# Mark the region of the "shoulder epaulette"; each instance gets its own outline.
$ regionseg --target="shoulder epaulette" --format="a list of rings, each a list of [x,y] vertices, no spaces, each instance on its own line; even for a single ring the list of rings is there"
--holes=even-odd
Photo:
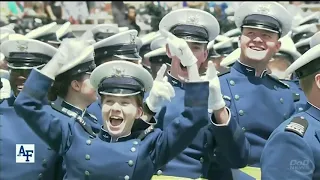
[[[67,109],[57,105],[52,102],[51,104],[50,102],[51,107],[55,110],[61,113],[70,117],[72,117],[76,118],[78,115],[78,114],[72,111],[70,111]]]
[[[219,77],[223,75],[227,74],[231,72],[231,69],[229,68],[227,68],[223,71],[218,73],[217,76]]]
[[[53,109],[57,111],[70,117],[76,118],[75,119],[82,127],[86,132],[90,134],[90,136],[95,138],[96,136],[96,135],[93,131],[91,127],[92,126],[90,126],[84,121],[82,117],[81,117],[76,113],[65,108],[54,104],[55,103],[52,103],[50,104]]]
[[[286,127],[285,130],[286,131],[292,132],[302,137],[303,137],[308,127],[308,121],[303,117],[294,117]]]
[[[289,85],[285,83],[280,80],[279,79],[279,78],[271,74],[267,74],[268,77],[270,77],[270,79],[278,83],[279,84],[280,84],[285,87],[287,88],[291,88],[290,87]]]
[[[138,137],[138,139],[142,140],[143,139],[150,133],[154,131],[154,126],[152,125],[150,125],[147,129],[142,132]]]

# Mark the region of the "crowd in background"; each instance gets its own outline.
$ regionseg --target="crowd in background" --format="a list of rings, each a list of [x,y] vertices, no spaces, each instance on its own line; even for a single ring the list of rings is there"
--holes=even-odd
[[[233,17],[234,9],[242,2],[225,2],[209,1],[201,2],[191,1],[169,2],[152,1],[148,2],[136,2],[110,1],[109,2],[103,1],[9,1],[5,2],[0,2],[1,11],[0,22],[0,26],[10,23],[17,23],[18,19],[21,21],[28,21],[28,17],[32,19],[37,18],[40,25],[34,25],[35,27],[23,28],[28,30],[20,33],[26,33],[30,30],[42,25],[55,21],[59,24],[64,24],[67,20],[73,24],[91,24],[114,23],[119,25],[119,27],[129,27],[129,29],[136,29],[138,32],[146,30],[149,32],[158,30],[158,24],[163,16],[172,10],[185,7],[201,9],[211,13],[216,17],[220,24],[222,33],[235,28]],[[298,6],[304,4],[319,4],[319,1],[290,1],[286,2],[280,2]],[[31,24],[24,22],[20,22],[20,24]],[[143,28],[146,26],[150,27],[149,29]]]

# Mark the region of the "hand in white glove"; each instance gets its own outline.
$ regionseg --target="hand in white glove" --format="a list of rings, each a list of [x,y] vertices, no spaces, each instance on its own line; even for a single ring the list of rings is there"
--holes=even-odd
[[[80,63],[83,59],[79,58],[80,56],[82,57],[86,57],[91,53],[93,52],[93,46],[89,44],[90,43],[80,38],[68,38],[63,40],[58,50],[58,51],[53,57],[45,66],[41,71],[42,74],[44,74],[53,79],[59,74],[68,70],[74,67]]]
[[[172,98],[176,95],[172,86],[168,81],[168,80],[167,76],[164,76],[167,68],[166,64],[163,64],[162,66],[157,73],[157,77],[155,79],[153,83],[153,86],[148,97],[146,99],[146,103],[151,111],[155,113],[159,112],[161,108],[167,100],[167,101],[171,101],[171,97]]]
[[[218,110],[222,108],[226,105],[224,100],[222,96],[219,78],[218,79],[217,72],[217,71],[214,65],[210,60],[208,63],[208,67],[206,73],[206,75],[201,77],[201,79],[205,81],[209,81],[209,87],[210,93],[209,91],[208,106],[208,110],[210,111],[214,110],[212,111]]]
[[[3,99],[9,98],[11,94],[11,88],[9,80],[4,78],[1,78],[1,82],[3,87],[0,89],[0,100]]]
[[[160,30],[161,34],[166,38],[170,52],[171,56],[177,56],[180,60],[182,65],[188,67],[189,67],[197,63],[197,58],[196,58],[185,40],[177,37],[170,32],[169,32],[166,30]]]

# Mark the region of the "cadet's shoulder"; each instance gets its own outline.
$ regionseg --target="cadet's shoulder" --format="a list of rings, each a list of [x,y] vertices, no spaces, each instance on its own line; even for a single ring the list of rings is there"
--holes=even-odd
[[[230,74],[231,70],[231,68],[223,68],[222,70],[218,72],[217,76],[220,77],[225,77]]]
[[[307,131],[309,124],[308,120],[306,116],[304,116],[304,113],[299,113],[287,120],[279,126],[275,132],[279,132],[292,133],[293,136],[294,134],[299,136],[302,138],[304,138],[305,134]]]
[[[271,74],[267,74],[266,77],[267,77],[271,80],[276,84],[280,85],[282,87],[288,89],[290,89],[290,85],[289,85],[285,82],[282,81],[277,77]]]

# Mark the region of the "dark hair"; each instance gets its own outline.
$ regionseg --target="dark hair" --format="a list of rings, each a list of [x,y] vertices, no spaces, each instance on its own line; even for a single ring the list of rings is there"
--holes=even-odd
[[[74,80],[78,81],[82,81],[84,77],[85,73],[85,72],[75,75],[71,76],[66,76],[68,75],[57,77],[53,85],[50,89],[48,93],[48,100],[50,101],[54,101],[56,100],[58,96],[62,98],[65,98],[68,92],[69,86],[70,86],[72,81]]]

